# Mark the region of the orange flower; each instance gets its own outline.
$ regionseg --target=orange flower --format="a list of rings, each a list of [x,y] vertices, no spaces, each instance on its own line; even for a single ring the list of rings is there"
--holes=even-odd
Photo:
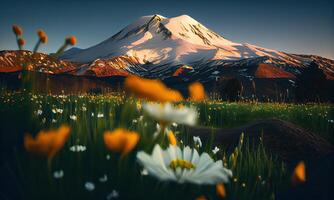
[[[203,195],[202,195],[198,197],[197,196],[196,200],[207,200],[207,198]]]
[[[20,46],[24,46],[26,42],[25,41],[24,39],[20,38],[18,39],[18,43]]]
[[[64,145],[69,136],[70,132],[70,127],[64,125],[62,126],[56,130],[44,131],[40,131],[34,139],[30,134],[26,134],[24,138],[24,145],[27,151],[42,156],[46,156],[50,158],[52,158]]]
[[[293,185],[295,186],[306,181],[306,180],[305,163],[302,161],[300,161],[295,168],[292,175],[292,179],[291,180]]]
[[[47,43],[48,39],[47,35],[46,34],[43,30],[39,30],[38,29],[37,34],[39,38],[42,43]]]
[[[104,133],[104,140],[106,147],[110,150],[115,152],[122,153],[122,155],[126,155],[127,154],[136,146],[138,142],[140,137],[138,133],[130,131],[120,128],[110,132],[108,131]]]
[[[226,192],[224,184],[220,183],[221,184],[217,184],[216,187],[216,192],[217,196],[221,198],[225,198],[226,196]]]
[[[26,70],[32,71],[34,67],[32,66],[34,65],[28,64],[26,68],[28,69]]]
[[[205,92],[204,88],[202,84],[198,82],[197,82],[190,84],[188,88],[189,92],[189,99],[192,101],[203,101],[205,98]]]
[[[13,25],[12,28],[13,31],[15,35],[20,36],[23,34],[23,31],[21,27],[17,25]]]
[[[168,135],[168,139],[170,144],[174,146],[178,145],[177,144],[177,140],[175,136],[171,130]]]
[[[126,78],[125,83],[125,88],[139,98],[147,99],[148,100],[152,101],[167,102],[169,101],[174,102],[183,100],[182,96],[178,91],[167,88],[161,81],[157,80],[153,80],[141,78],[137,76],[136,76],[131,75]]]
[[[73,46],[74,45],[76,45],[77,41],[76,37],[74,36],[69,36],[71,37],[67,37],[65,41],[67,45],[68,44]]]

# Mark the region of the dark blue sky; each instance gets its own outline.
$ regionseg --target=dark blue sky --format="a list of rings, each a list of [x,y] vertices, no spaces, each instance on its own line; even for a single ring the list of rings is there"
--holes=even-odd
[[[81,0],[0,0],[0,49],[17,49],[11,29],[11,24],[20,24],[24,30],[24,37],[27,41],[27,48],[31,50],[37,41],[36,30],[42,28],[46,31],[49,37],[49,43],[39,50],[46,52],[54,52],[63,42],[66,35],[75,35],[78,40],[78,47],[85,48],[98,43],[108,38],[139,17],[145,15],[160,14],[166,17],[172,17],[184,14],[189,15],[209,28],[232,41],[239,42],[244,42],[293,53],[315,54],[334,59],[334,1],[328,0],[317,0],[313,1],[303,0],[260,1],[224,0],[203,0],[199,1],[193,0],[122,0],[118,1],[110,0],[97,0],[93,1]]]

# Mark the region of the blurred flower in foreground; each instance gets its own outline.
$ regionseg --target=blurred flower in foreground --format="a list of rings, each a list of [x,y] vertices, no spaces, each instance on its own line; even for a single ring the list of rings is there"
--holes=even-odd
[[[35,46],[33,51],[34,53],[37,52],[39,47],[41,43],[46,44],[48,40],[48,38],[46,34],[43,30],[39,30],[38,29],[37,34],[39,38],[39,39],[36,45]]]
[[[220,183],[216,185],[216,192],[217,196],[221,198],[225,198],[226,196],[226,192],[225,187],[223,183]]]
[[[178,145],[177,144],[177,140],[175,136],[171,130],[168,134],[168,139],[170,144],[174,146]]]
[[[191,126],[196,124],[197,114],[196,110],[192,108],[186,107],[177,108],[173,106],[169,103],[162,104],[156,103],[145,103],[143,107],[145,112],[149,115],[154,118],[162,124],[167,125],[172,123],[175,122],[179,124],[191,125]]]
[[[203,195],[198,197],[197,196],[196,200],[207,200],[207,198]]]
[[[72,36],[68,37],[67,37],[65,41],[66,44],[68,45],[72,45],[72,46],[76,45],[77,42],[76,37]]]
[[[24,45],[25,45],[25,41],[22,37],[23,33],[23,31],[21,27],[17,25],[13,25],[12,28],[13,31],[15,35],[17,43],[19,50],[22,50]]]
[[[181,183],[187,182],[197,184],[210,184],[225,183],[229,182],[229,178],[232,177],[232,173],[229,169],[224,168],[221,160],[214,162],[214,160],[206,153],[199,155],[196,149],[192,149],[187,146],[182,151],[178,146],[174,146],[170,145],[166,150],[162,150],[160,145],[156,144],[153,150],[152,155],[150,155],[142,151],[137,153],[137,159],[140,164],[147,170],[149,175],[153,176],[163,181],[175,181]]]
[[[297,185],[302,183],[306,181],[306,177],[305,164],[303,161],[300,161],[295,168],[293,172],[291,182],[292,180],[292,185],[296,186]]]
[[[64,125],[62,126],[56,130],[44,131],[40,131],[34,139],[30,134],[26,134],[24,137],[24,145],[27,151],[31,152],[32,153],[51,158],[63,147],[70,134],[70,127]]]
[[[21,27],[17,25],[13,25],[12,27],[13,31],[16,36],[22,36],[23,32],[23,31]]]
[[[167,88],[160,80],[153,80],[141,78],[137,76],[128,76],[125,81],[125,86],[126,90],[127,90],[139,98],[146,99],[150,101],[167,102],[174,102],[183,100],[182,96],[178,91]]]
[[[58,50],[54,55],[56,57],[57,57],[64,52],[66,48],[70,45],[72,46],[76,45],[77,41],[76,37],[74,36],[70,36],[66,38],[65,41],[65,42]]]
[[[122,155],[126,155],[128,153],[136,146],[138,142],[140,137],[138,133],[130,131],[120,128],[119,128],[112,131],[106,131],[104,134],[104,140],[106,147],[110,150],[115,152],[122,153]]]
[[[193,101],[197,101],[197,102],[205,100],[205,90],[202,84],[198,82],[197,82],[190,84],[188,88],[189,92],[189,100]]]
[[[26,44],[25,40],[21,38],[20,37],[17,41],[19,46],[19,49],[22,50],[24,45]]]

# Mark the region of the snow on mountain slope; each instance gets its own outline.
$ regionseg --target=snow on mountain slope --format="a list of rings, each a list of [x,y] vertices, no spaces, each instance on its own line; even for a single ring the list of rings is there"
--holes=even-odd
[[[134,57],[141,64],[146,64],[148,63],[156,65],[175,64],[190,64],[202,60],[240,60],[240,59],[266,56],[281,60],[292,65],[300,65],[303,61],[299,58],[285,53],[248,44],[241,44],[230,41],[212,31],[194,19],[187,15],[183,15],[172,18],[166,18],[160,15],[143,16],[110,38],[96,45],[86,49],[80,50],[79,49],[66,51],[61,57],[61,59],[84,63],[91,62],[97,59],[108,59],[118,56],[125,56]]]

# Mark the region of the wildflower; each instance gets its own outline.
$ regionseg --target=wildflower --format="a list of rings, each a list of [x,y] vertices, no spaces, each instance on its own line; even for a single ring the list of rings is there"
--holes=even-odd
[[[193,139],[194,143],[200,147],[202,147],[202,142],[199,136],[193,136]]]
[[[37,52],[39,47],[41,43],[46,44],[48,40],[48,38],[46,34],[43,30],[39,30],[38,29],[37,34],[39,38],[39,39],[35,46],[33,50],[34,53]]]
[[[99,178],[99,181],[102,182],[106,182],[108,179],[107,175],[105,173],[103,176]]]
[[[133,94],[139,98],[146,99],[150,101],[167,102],[174,102],[183,100],[183,98],[181,94],[177,91],[167,88],[161,81],[157,80],[144,79],[137,76],[128,76],[125,81],[125,88]]]
[[[75,146],[71,146],[70,149],[69,147],[70,151],[75,152],[82,152],[86,151],[86,146],[80,145],[73,145]]]
[[[37,33],[38,36],[40,41],[43,43],[47,43],[48,39],[47,35],[46,34],[43,30],[38,30]]]
[[[57,112],[61,114],[63,113],[63,109],[56,109]]]
[[[86,182],[85,185],[86,190],[91,191],[92,191],[96,188],[95,187],[94,183],[90,182]]]
[[[64,145],[69,136],[70,132],[70,127],[64,125],[62,126],[56,130],[51,130],[46,132],[44,131],[40,131],[37,135],[35,139],[29,134],[24,135],[24,145],[27,151],[40,155],[45,156],[52,158]]]
[[[39,115],[40,115],[44,112],[41,110],[37,110],[36,114]]]
[[[13,31],[16,36],[22,36],[23,35],[23,31],[21,27],[17,25],[13,25],[12,27]]]
[[[291,180],[293,185],[297,185],[302,183],[306,181],[306,180],[305,163],[302,161],[300,161],[295,168],[292,175],[292,179]]]
[[[180,108],[175,108],[169,103],[164,104],[152,103],[148,103],[144,105],[144,108],[145,112],[163,124],[169,124],[173,122],[175,122],[179,124],[191,125],[195,125],[197,116],[197,113],[195,109],[186,107]]]
[[[24,39],[20,38],[16,41],[18,41],[18,43],[21,47],[20,51],[22,49],[22,45],[23,47],[26,43]]]
[[[119,193],[115,190],[114,190],[109,194],[107,195],[106,199],[108,200],[112,199],[117,198],[119,197]]]
[[[217,146],[212,150],[213,154],[218,154],[216,153],[220,150]]]
[[[139,140],[139,134],[135,132],[124,130],[126,129],[118,128],[111,132],[108,131],[104,133],[104,141],[107,148],[112,151],[122,153],[122,155],[124,155],[130,152],[137,144]]]
[[[198,197],[197,196],[196,200],[207,200],[207,198],[203,195],[202,195]]]
[[[73,115],[70,115],[70,119],[74,121],[78,120],[77,119],[77,116]]]
[[[171,130],[168,135],[168,139],[170,144],[174,146],[178,145],[177,144],[177,140],[175,136]]]
[[[97,118],[103,118],[104,116],[104,114],[102,113],[98,113]]]
[[[74,36],[70,36],[66,38],[65,43],[68,45],[72,45],[72,46],[76,45],[77,41],[76,37]]]
[[[54,57],[57,57],[64,52],[64,51],[68,46],[69,45],[76,45],[77,41],[75,37],[73,36],[69,36],[71,37],[67,37],[65,40],[65,43],[60,47],[54,55]]]
[[[216,187],[216,192],[217,196],[221,198],[225,198],[226,196],[226,192],[224,184],[220,183],[221,184],[217,184]]]
[[[162,150],[160,145],[156,144],[154,148],[152,154],[150,155],[142,151],[137,153],[137,159],[140,164],[148,171],[148,174],[157,178],[164,181],[175,181],[181,183],[187,182],[197,184],[215,184],[223,182],[225,183],[229,182],[229,177],[233,176],[231,171],[223,167],[221,160],[214,162],[214,160],[206,153],[199,155],[196,149],[191,149],[187,146],[182,150],[177,146],[170,145],[166,150]]]
[[[111,156],[110,158],[110,155],[106,155],[106,159],[109,160],[110,160]]]
[[[194,82],[196,83],[192,83],[188,88],[189,92],[189,99],[192,101],[198,101],[196,102],[203,101],[205,98],[205,92],[204,88],[202,84],[198,82]]]
[[[59,179],[63,177],[64,175],[64,174],[63,170],[58,170],[60,171],[55,171],[53,174],[53,175],[55,179]]]

